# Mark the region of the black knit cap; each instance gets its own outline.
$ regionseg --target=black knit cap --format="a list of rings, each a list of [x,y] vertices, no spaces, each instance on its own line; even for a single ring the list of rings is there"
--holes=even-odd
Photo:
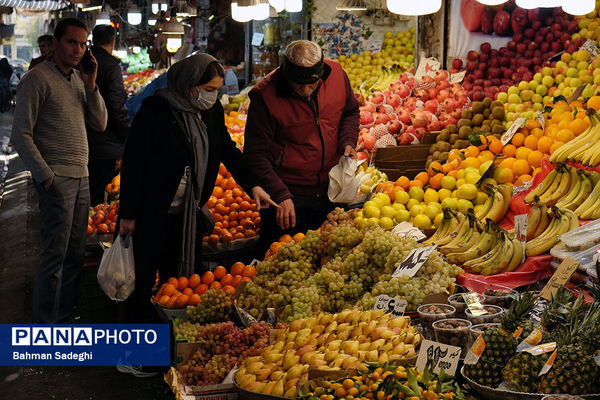
[[[320,61],[310,67],[305,67],[299,66],[290,61],[286,56],[281,66],[282,74],[288,81],[299,84],[312,84],[322,78],[324,71],[324,66],[323,55]]]

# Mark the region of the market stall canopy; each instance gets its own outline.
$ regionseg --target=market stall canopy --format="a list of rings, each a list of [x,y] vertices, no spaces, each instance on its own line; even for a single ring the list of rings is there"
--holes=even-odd
[[[69,3],[65,1],[47,0],[38,1],[28,0],[0,0],[0,7],[9,7],[26,9],[37,10],[44,10],[48,11],[59,10],[68,7]]]

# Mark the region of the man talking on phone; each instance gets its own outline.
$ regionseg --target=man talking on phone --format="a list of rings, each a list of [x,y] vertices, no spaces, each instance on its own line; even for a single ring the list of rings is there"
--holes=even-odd
[[[69,17],[57,23],[53,39],[53,56],[37,66],[23,77],[18,87],[11,139],[21,158],[33,176],[34,185],[39,195],[40,223],[42,250],[34,284],[32,319],[34,323],[68,323],[77,299],[79,276],[83,265],[90,196],[88,178],[88,145],[85,124],[97,131],[104,131],[107,123],[107,111],[103,100],[96,86],[97,63],[92,54],[89,68],[74,69],[81,61],[87,49],[87,28],[83,22]]]

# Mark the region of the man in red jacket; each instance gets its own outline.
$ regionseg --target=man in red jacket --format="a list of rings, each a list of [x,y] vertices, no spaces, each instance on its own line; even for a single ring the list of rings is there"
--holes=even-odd
[[[337,164],[341,155],[354,157],[359,127],[359,106],[346,74],[338,63],[330,60],[324,60],[320,47],[314,42],[299,40],[288,44],[282,65],[256,84],[249,95],[251,100],[245,132],[245,144],[244,153],[250,166],[261,179],[261,184],[280,207],[261,210],[261,238],[264,245],[268,245],[285,233],[292,234],[318,228],[334,206],[327,198],[328,176],[330,169]]]

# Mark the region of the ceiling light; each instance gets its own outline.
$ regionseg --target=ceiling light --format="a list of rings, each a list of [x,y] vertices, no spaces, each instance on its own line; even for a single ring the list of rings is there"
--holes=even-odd
[[[184,35],[185,32],[182,24],[171,18],[167,21],[166,21],[162,27],[162,33],[166,35]]]
[[[285,3],[285,9],[289,12],[300,12],[302,9],[302,0],[286,0]]]
[[[336,7],[336,10],[351,11],[365,11],[367,10],[366,1],[364,0],[338,0]]]
[[[561,0],[516,0],[517,6],[527,9],[542,8],[549,8],[558,7],[562,5],[563,1]],[[580,0],[570,0],[573,2],[577,2]]]
[[[168,37],[167,39],[166,48],[169,53],[176,53],[182,45],[182,38],[178,36],[179,37]]]
[[[96,19],[96,25],[109,25],[111,21],[110,20],[110,15],[105,11],[104,11],[100,13]]]
[[[268,0],[260,0],[260,4],[256,6],[254,6],[251,12],[252,14],[252,19],[257,20],[264,20],[270,17],[270,6],[268,2]]]
[[[411,0],[386,0],[387,6],[390,12],[403,15],[413,15],[411,16],[431,14],[437,12],[441,8],[442,0],[419,0],[415,1]]]
[[[509,0],[477,0],[479,3],[490,6],[493,6],[502,4],[508,1]]]
[[[168,4],[164,1],[160,1],[160,0],[152,3],[151,7],[152,11],[153,14],[157,14],[160,11],[166,11],[168,8]]]
[[[566,0],[562,7],[563,11],[570,14],[575,15],[584,15],[593,12],[595,9],[595,0],[580,0],[576,1],[572,1],[568,2]]]
[[[149,17],[148,22],[147,20],[148,25],[153,26],[155,26],[157,21],[157,19],[155,15],[153,15]]]
[[[102,9],[102,5],[99,5],[95,6],[90,6],[84,7],[80,10],[83,12],[87,12],[91,11],[100,10]]]
[[[127,20],[129,24],[134,25],[138,25],[141,23],[142,19],[142,15],[140,10],[138,6],[134,4],[132,4],[129,8],[127,15]]]
[[[275,12],[280,12],[284,10],[285,6],[286,0],[268,0],[270,5],[277,11]]]
[[[231,2],[231,13],[232,17],[235,21],[242,22],[246,22],[250,21],[253,17],[252,12],[254,7],[260,5],[260,0],[239,0]]]

